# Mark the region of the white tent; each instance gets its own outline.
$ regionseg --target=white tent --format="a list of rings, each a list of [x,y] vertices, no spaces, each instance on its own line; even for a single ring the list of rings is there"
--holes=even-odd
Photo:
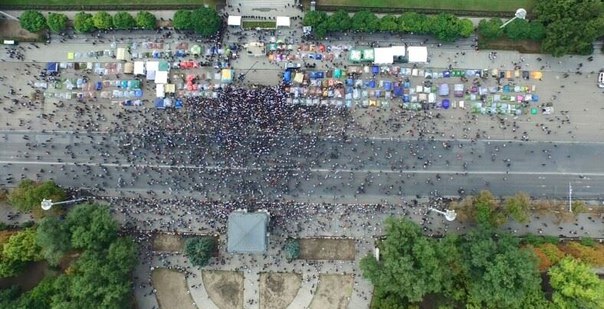
[[[389,47],[385,47],[387,48],[374,48],[374,64],[392,64],[394,59],[393,53],[391,48]]]
[[[164,98],[165,96],[165,91],[164,84],[157,84],[156,87],[156,97],[160,98]]]
[[[159,62],[157,61],[149,61],[146,63],[146,67],[147,71],[158,71],[159,67]]]
[[[122,48],[118,48],[117,51],[116,59],[119,60],[127,60],[130,56],[126,48],[120,47]]]
[[[166,71],[157,71],[155,77],[155,83],[158,84],[166,84],[168,81],[168,72]]]
[[[133,70],[134,75],[145,75],[144,62],[142,61],[135,61],[134,64],[134,72]]]
[[[407,48],[408,58],[409,63],[426,63],[427,61],[428,56],[427,47],[423,46],[411,46]]]
[[[281,16],[277,16],[276,19],[276,26],[279,27],[290,27],[290,17]]]
[[[230,26],[241,26],[242,20],[242,16],[229,16],[227,21],[227,25]]]
[[[393,55],[393,56],[397,57],[398,56],[405,56],[405,46],[393,46],[391,47]]]

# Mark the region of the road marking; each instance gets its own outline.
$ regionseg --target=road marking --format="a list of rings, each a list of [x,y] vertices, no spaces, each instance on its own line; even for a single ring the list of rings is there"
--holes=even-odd
[[[52,166],[80,166],[103,167],[130,168],[146,168],[169,169],[181,169],[212,170],[217,171],[224,170],[247,171],[294,171],[301,172],[308,171],[318,173],[364,173],[387,174],[424,174],[467,175],[520,175],[533,176],[537,175],[568,176],[581,176],[604,177],[604,173],[566,172],[558,172],[520,171],[479,171],[447,170],[416,170],[412,169],[392,170],[368,169],[345,169],[311,168],[307,169],[295,168],[260,167],[216,166],[182,165],[154,164],[111,163],[70,162],[42,161],[33,161],[1,160],[0,164],[28,165],[43,166],[47,165]]]

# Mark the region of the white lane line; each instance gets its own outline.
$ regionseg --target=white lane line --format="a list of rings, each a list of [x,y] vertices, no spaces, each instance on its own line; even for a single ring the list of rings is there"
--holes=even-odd
[[[359,173],[392,174],[443,174],[450,175],[452,174],[461,176],[466,175],[523,175],[530,176],[541,175],[564,176],[581,176],[604,177],[604,173],[582,172],[519,171],[466,171],[444,170],[415,170],[411,169],[397,170],[363,169],[340,169],[318,168],[303,169],[297,168],[254,167],[218,166],[180,165],[157,164],[107,163],[73,162],[39,161],[32,161],[0,160],[0,164],[29,165],[72,166],[89,166],[127,168],[147,168],[172,169],[220,170],[257,171],[296,171],[300,172],[307,171],[319,173]]]

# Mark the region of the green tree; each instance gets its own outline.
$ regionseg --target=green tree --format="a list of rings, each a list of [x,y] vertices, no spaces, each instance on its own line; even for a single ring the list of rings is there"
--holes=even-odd
[[[531,200],[529,195],[523,192],[519,192],[513,196],[506,199],[505,204],[505,212],[515,220],[521,223],[528,223],[529,221],[530,210]]]
[[[567,309],[576,308],[591,309],[604,308],[604,281],[600,280],[591,268],[586,264],[572,258],[565,258],[549,270],[550,283],[554,291],[552,299],[557,308]]]
[[[45,260],[47,260],[50,265],[58,265],[61,259],[71,247],[71,237],[69,233],[68,226],[56,218],[50,217],[52,218],[46,218],[41,221],[37,228],[36,235],[36,242],[42,248],[41,253]]]
[[[92,18],[93,23],[95,28],[102,30],[108,30],[113,28],[113,19],[111,15],[108,12],[104,11],[100,11],[96,13],[95,13],[93,17]]]
[[[118,226],[111,216],[107,207],[97,204],[81,204],[72,209],[67,216],[67,223],[71,236],[71,243],[74,248],[90,249],[94,249],[98,250],[107,246],[116,239]]]
[[[39,32],[47,27],[47,23],[46,19],[43,14],[38,11],[32,10],[27,10],[20,15],[19,19],[21,27],[26,30],[33,33]]]
[[[442,13],[435,16],[429,17],[430,23],[430,32],[434,34],[437,39],[444,41],[453,41],[458,38],[461,34],[460,21],[456,16],[450,14]]]
[[[424,34],[430,32],[430,23],[426,15],[420,14],[413,12],[405,12],[400,16],[399,21],[399,31],[407,33],[420,34]]]
[[[192,25],[193,29],[199,34],[204,37],[209,37],[216,34],[221,28],[222,24],[222,20],[215,9],[211,8],[202,7],[197,9],[192,12]]]
[[[155,16],[151,13],[147,11],[139,11],[136,17],[136,24],[138,28],[145,29],[156,29],[157,27],[157,20]]]
[[[190,30],[193,28],[192,23],[191,17],[192,13],[190,10],[179,10],[175,12],[173,19],[173,27],[178,30]]]
[[[507,214],[501,208],[499,202],[495,198],[489,191],[483,190],[478,195],[473,198],[473,210],[469,210],[474,212],[473,215],[474,219],[479,226],[486,228],[494,227],[498,227],[507,222]]]
[[[35,208],[40,208],[41,201],[46,198],[55,201],[60,201],[65,199],[66,195],[64,191],[52,181],[47,181],[39,183],[26,179],[20,182],[17,188],[13,189],[9,194],[8,199],[9,203],[16,208],[21,211],[27,212],[31,211]]]
[[[545,37],[546,31],[546,30],[543,24],[539,22],[538,22],[533,21],[529,23],[529,29],[528,38],[535,41],[541,41]]]
[[[304,14],[303,23],[304,26],[310,26],[314,28],[328,20],[328,17],[326,13],[321,11],[311,11]]]
[[[47,20],[47,25],[50,30],[55,33],[59,33],[63,32],[66,28],[67,27],[68,19],[66,15],[65,14],[55,13],[50,13]]]
[[[469,18],[459,19],[458,29],[459,27],[459,33],[461,37],[467,38],[471,36],[474,31],[474,25],[473,23]]]
[[[136,22],[134,18],[130,13],[123,11],[116,13],[113,17],[113,24],[116,29],[120,29],[125,30],[134,28],[136,26]]]
[[[36,242],[36,231],[32,228],[28,228],[10,237],[7,243],[3,245],[2,257],[6,259],[22,262],[27,262],[40,260],[42,257],[40,253],[41,249]]]
[[[352,18],[352,29],[356,31],[363,32],[371,32],[378,31],[380,26],[380,21],[378,17],[374,14],[367,10],[363,10],[354,14]]]
[[[284,246],[283,251],[285,252],[286,258],[290,262],[298,258],[300,254],[300,243],[298,239],[289,238],[286,242]]]
[[[398,31],[399,26],[399,22],[398,17],[397,17],[393,15],[386,15],[380,19],[380,23],[379,28],[380,31],[389,32],[394,32]]]
[[[546,30],[542,46],[543,51],[551,54],[557,57],[567,54],[589,54],[593,52],[593,42],[597,37],[602,35],[602,16],[603,5],[602,1],[598,0],[571,1],[567,0],[538,0],[535,5],[534,12],[537,17],[537,21],[543,24]]]
[[[79,33],[86,33],[94,31],[95,26],[94,25],[93,17],[90,13],[80,12],[75,15],[74,20],[73,22],[75,31]]]
[[[21,296],[18,300],[18,304],[14,305],[13,308],[51,308],[52,301],[51,296],[57,292],[54,285],[57,277],[47,276],[40,282],[31,290],[21,295]]]
[[[528,308],[527,304],[541,302],[543,298],[540,285],[541,281],[538,271],[536,258],[530,250],[519,249],[519,240],[506,233],[496,233],[487,229],[478,229],[466,234],[461,250],[469,274],[467,282],[468,296],[466,303],[476,308]]]
[[[477,30],[481,37],[486,40],[492,40],[500,38],[503,33],[501,27],[503,23],[500,18],[493,18],[488,20],[484,19],[480,20]]]
[[[352,26],[352,22],[350,17],[347,12],[343,10],[339,10],[327,18],[326,23],[327,21],[327,28],[329,32],[342,32],[350,30]]]
[[[185,254],[189,259],[193,265],[200,267],[206,266],[213,255],[217,248],[217,244],[214,237],[204,236],[206,237],[195,237],[187,239],[185,243]]]
[[[421,301],[426,294],[442,292],[443,287],[450,278],[450,272],[441,268],[441,258],[439,254],[437,244],[432,240],[422,235],[420,227],[416,224],[406,219],[387,218],[385,222],[386,228],[386,237],[381,244],[380,257],[379,262],[370,254],[362,259],[360,265],[364,276],[370,280],[381,293],[402,303]]]
[[[523,40],[529,38],[530,29],[528,21],[523,19],[516,19],[509,24],[504,28],[504,32],[510,40]]]

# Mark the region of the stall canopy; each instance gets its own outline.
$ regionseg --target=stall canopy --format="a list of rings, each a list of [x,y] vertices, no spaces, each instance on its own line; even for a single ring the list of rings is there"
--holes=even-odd
[[[57,62],[47,63],[47,72],[52,73],[57,72],[59,69],[59,64]]]
[[[423,63],[427,62],[428,55],[427,48],[428,47],[422,46],[411,46],[407,48],[408,58],[410,63]]]
[[[160,98],[164,98],[165,96],[165,91],[164,84],[158,84],[156,87],[156,97]]]
[[[157,71],[155,77],[155,83],[158,84],[166,84],[168,80],[168,72],[166,71]]]
[[[227,21],[227,25],[230,26],[241,26],[242,18],[242,16],[229,16]]]
[[[393,56],[397,57],[400,56],[405,56],[405,46],[392,46],[391,48]]]
[[[133,72],[133,63],[129,62],[124,65],[124,74],[132,74]]]
[[[386,48],[375,48],[374,51],[374,58],[373,62],[376,64],[392,64],[394,59],[394,54],[393,56],[392,48],[388,47]]]
[[[134,62],[134,66],[133,73],[136,75],[144,75],[145,73],[144,66],[144,62],[142,61],[136,61]]]
[[[119,60],[126,60],[129,56],[127,51],[126,48],[125,48],[122,47],[117,49],[116,59]]]
[[[159,62],[157,61],[148,61],[146,65],[147,71],[158,71],[159,66]]]
[[[277,16],[276,19],[276,26],[279,27],[290,27],[290,17],[281,16]]]

